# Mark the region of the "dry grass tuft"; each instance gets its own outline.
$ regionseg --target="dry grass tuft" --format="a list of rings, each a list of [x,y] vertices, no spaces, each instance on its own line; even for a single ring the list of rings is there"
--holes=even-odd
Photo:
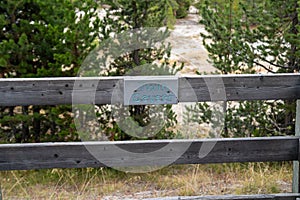
[[[268,193],[291,192],[292,168],[290,163],[249,163],[245,164],[229,164],[197,165],[173,166],[164,168],[154,172],[141,174],[132,174],[105,168],[95,169],[64,169],[42,170],[1,172],[1,181],[3,196],[4,199],[122,199],[126,198],[133,199],[138,199],[162,196],[176,196],[233,194],[257,194]]]

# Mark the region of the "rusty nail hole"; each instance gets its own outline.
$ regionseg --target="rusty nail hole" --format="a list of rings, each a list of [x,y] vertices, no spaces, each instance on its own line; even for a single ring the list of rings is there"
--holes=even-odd
[[[61,91],[59,91],[59,94],[62,95],[64,93]]]
[[[54,157],[57,158],[60,156],[58,154],[54,154]]]
[[[69,85],[67,84],[65,84],[65,87],[69,87]]]
[[[9,88],[12,90],[14,90],[14,87]]]
[[[76,161],[77,165],[78,164],[82,162],[79,160]]]

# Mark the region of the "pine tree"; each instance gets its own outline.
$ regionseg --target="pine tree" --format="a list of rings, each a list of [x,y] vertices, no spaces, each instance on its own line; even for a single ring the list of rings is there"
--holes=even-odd
[[[40,0],[26,0],[22,1],[14,0],[2,0],[0,3],[0,78],[6,78],[75,76],[82,61],[93,47],[95,47],[95,41],[98,36],[98,29],[102,26],[95,11],[99,6],[92,0],[87,0],[84,4],[80,1]],[[77,139],[76,132],[71,115],[71,106],[23,106],[21,111],[15,112],[21,107],[0,108],[0,132],[2,140],[21,142],[25,142],[45,140],[50,141],[60,140]],[[96,19],[91,22],[91,18]]]
[[[299,22],[298,11],[299,5],[297,0],[287,2],[285,1],[238,1],[239,4],[232,0],[228,3],[214,3],[206,1],[202,10],[202,18],[201,23],[205,25],[209,35],[202,34],[205,41],[212,40],[208,43],[204,43],[210,54],[211,62],[223,73],[252,72],[258,68],[262,68],[267,71],[272,73],[279,72],[290,72],[299,71],[299,35]]]
[[[263,1],[255,1],[231,0],[226,2],[214,0],[216,1],[205,1],[202,5],[201,14],[202,18],[201,23],[204,24],[208,34],[201,34],[204,39],[204,44],[209,53],[210,62],[223,74],[234,73],[251,73],[264,72],[271,73],[294,72],[299,72],[300,45],[299,24],[299,0],[285,1],[273,1],[269,0]],[[228,106],[226,119],[224,136],[230,136],[235,132],[244,133],[244,135],[234,135],[237,136],[249,136],[278,135],[293,134],[295,111],[295,102],[288,101],[284,102],[279,101],[275,102],[254,101],[252,102],[240,102],[238,106]],[[202,111],[207,109],[201,105],[197,105],[195,110]]]

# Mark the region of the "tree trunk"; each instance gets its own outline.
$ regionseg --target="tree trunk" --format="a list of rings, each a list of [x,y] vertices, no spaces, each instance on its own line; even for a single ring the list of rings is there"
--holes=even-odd
[[[33,109],[34,115],[36,115],[33,119],[33,126],[34,136],[34,140],[35,142],[39,142],[40,140],[40,133],[41,129],[40,118],[39,113],[40,115],[40,107],[38,106],[34,106]]]
[[[26,121],[22,121],[22,141],[26,142],[28,140],[29,136],[29,129],[28,122]],[[22,106],[22,114],[27,117],[28,117],[28,106]]]
[[[10,123],[10,127],[12,128],[12,132],[11,132],[13,136],[14,136],[17,143],[20,143],[21,141],[21,137],[19,137],[17,133],[16,125],[12,120]],[[12,117],[14,116],[14,108],[16,107],[9,107],[9,116]]]

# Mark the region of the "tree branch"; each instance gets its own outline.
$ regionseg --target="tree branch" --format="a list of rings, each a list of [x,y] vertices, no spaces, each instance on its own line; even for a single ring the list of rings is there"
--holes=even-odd
[[[267,63],[276,67],[287,69],[290,67],[283,66],[278,64],[272,63],[274,62],[269,61],[266,59],[259,56],[258,57],[259,59],[265,62],[267,62]]]
[[[272,70],[271,70],[262,64],[258,62],[257,63],[254,59],[253,62],[254,63],[259,66],[264,68],[266,70],[271,73],[276,73]]]

